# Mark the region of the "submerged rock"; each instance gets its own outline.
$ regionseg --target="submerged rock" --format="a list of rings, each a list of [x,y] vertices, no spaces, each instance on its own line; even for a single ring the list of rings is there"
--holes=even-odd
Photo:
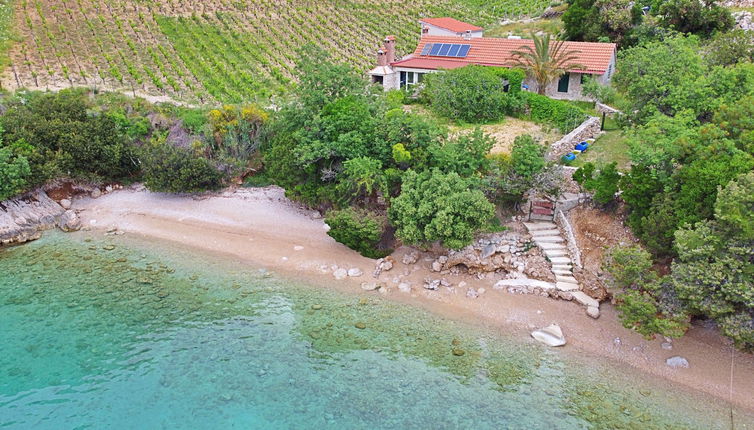
[[[361,269],[357,268],[350,268],[349,270],[348,268],[347,275],[350,277],[359,277],[363,275],[363,271]]]
[[[453,350],[452,348],[452,354],[455,356],[461,356],[465,355],[465,351],[462,349],[458,348],[454,348]]]
[[[559,325],[553,324],[547,327],[533,331],[531,334],[533,338],[549,346],[555,347],[562,346],[566,344],[566,340]]]
[[[379,283],[373,282],[370,283],[364,282],[361,285],[362,290],[369,291],[373,291],[378,289],[381,287]]]
[[[362,322],[358,322],[353,326],[358,329],[364,329],[366,328],[366,324]]]
[[[81,227],[81,221],[77,214],[71,210],[67,210],[58,218],[57,225],[60,229],[66,232],[78,231]]]

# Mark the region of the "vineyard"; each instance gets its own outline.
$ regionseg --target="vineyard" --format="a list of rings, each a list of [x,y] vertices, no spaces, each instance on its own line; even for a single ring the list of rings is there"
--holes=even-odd
[[[4,62],[3,88],[51,89],[72,86],[86,86],[132,92],[143,95],[162,96],[194,103],[217,102],[237,102],[262,99],[284,92],[294,77],[294,62],[299,49],[310,44],[320,45],[337,60],[347,62],[363,72],[374,64],[374,52],[387,34],[397,35],[399,53],[412,52],[419,34],[418,18],[433,16],[449,16],[487,27],[501,20],[540,13],[550,2],[545,0],[420,0],[409,2],[393,0],[309,0],[16,0],[12,10],[13,42]]]

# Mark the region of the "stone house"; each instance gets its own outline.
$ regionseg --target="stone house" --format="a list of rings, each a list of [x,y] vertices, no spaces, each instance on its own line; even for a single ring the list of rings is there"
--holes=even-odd
[[[400,59],[396,57],[395,36],[389,36],[384,40],[384,44],[377,54],[377,66],[368,72],[373,82],[381,84],[386,90],[399,89],[406,89],[421,83],[424,75],[442,70],[449,70],[472,64],[491,66],[512,67],[514,57],[513,52],[521,50],[525,46],[533,46],[533,40],[517,38],[498,38],[484,37],[481,28],[450,18],[431,18],[421,20],[421,37],[414,52]],[[551,82],[546,91],[547,96],[556,99],[589,100],[582,92],[582,85],[587,77],[591,76],[604,85],[609,83],[615,71],[617,56],[616,44],[610,43],[581,42],[566,41],[563,48],[577,55],[572,68],[560,78]],[[537,83],[528,76],[523,84],[530,91],[537,92]]]

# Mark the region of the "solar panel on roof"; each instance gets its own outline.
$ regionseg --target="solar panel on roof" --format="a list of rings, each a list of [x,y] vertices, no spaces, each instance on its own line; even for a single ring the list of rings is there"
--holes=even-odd
[[[442,46],[440,50],[437,55],[440,56],[448,56],[448,52],[450,49],[452,45],[453,44],[442,44]]]
[[[429,43],[424,46],[422,51],[420,55],[424,56],[429,55],[430,52],[433,46],[433,44]]]
[[[443,44],[434,44],[429,55],[432,56],[437,56]]]
[[[423,48],[421,54],[422,56],[426,55],[433,56],[446,57],[465,58],[470,50],[471,46],[470,44],[451,44],[435,43],[433,44],[426,44]]]
[[[456,57],[461,45],[456,44],[452,44],[447,54],[447,56],[452,57]]]
[[[461,45],[461,46],[457,55],[457,57],[461,58],[465,58],[467,55],[470,49],[471,45],[465,44],[467,45]]]

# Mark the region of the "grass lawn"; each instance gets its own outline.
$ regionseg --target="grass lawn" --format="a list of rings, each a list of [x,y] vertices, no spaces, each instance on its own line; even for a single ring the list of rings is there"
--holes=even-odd
[[[628,169],[630,165],[630,158],[628,152],[627,140],[623,134],[623,132],[617,125],[614,120],[607,118],[605,126],[605,133],[597,139],[587,152],[578,155],[577,159],[570,165],[579,167],[587,162],[591,162],[599,166],[616,161],[619,169]]]

